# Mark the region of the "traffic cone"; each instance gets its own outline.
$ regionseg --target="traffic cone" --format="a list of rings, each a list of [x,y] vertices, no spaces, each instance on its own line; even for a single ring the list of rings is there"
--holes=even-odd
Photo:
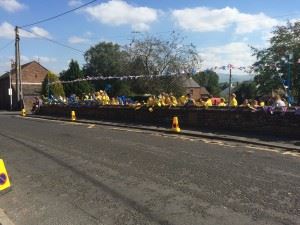
[[[179,132],[181,131],[179,126],[178,117],[176,116],[173,117],[172,127],[172,131],[180,133]]]
[[[0,191],[2,191],[10,187],[11,186],[9,178],[5,167],[4,163],[2,159],[0,159]]]
[[[76,115],[75,111],[72,111],[71,114],[71,120],[74,121],[76,120]]]
[[[24,118],[26,115],[26,110],[23,108],[21,112],[21,114]]]

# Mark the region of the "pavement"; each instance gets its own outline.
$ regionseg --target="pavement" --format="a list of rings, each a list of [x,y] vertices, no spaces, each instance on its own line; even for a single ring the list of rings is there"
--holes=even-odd
[[[242,224],[251,225],[296,225],[300,224],[300,153],[291,150],[195,136],[181,135],[126,127],[42,119],[0,114],[0,158],[4,159],[12,184],[12,191],[0,196],[0,206],[15,225],[77,225],[81,224],[130,225],[136,224],[183,225],[238,225]]]

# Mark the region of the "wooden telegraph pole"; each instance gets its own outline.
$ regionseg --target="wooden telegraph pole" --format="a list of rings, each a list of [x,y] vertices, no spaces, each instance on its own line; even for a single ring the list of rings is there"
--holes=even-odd
[[[19,29],[17,25],[15,28],[15,56],[16,80],[17,101],[17,107],[18,109],[22,109],[23,107],[23,99],[22,82],[21,73],[20,56],[20,50],[19,43],[20,39],[19,34]]]

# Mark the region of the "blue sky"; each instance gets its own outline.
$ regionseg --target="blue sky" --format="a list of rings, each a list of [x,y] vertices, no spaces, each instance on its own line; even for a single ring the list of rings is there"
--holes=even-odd
[[[252,64],[255,59],[251,55],[249,45],[257,47],[266,47],[271,36],[270,32],[274,26],[283,24],[288,20],[294,21],[300,18],[300,0],[197,0],[113,0],[98,0],[98,1],[81,10],[50,21],[26,28],[35,34],[22,31],[21,36],[21,54],[23,63],[33,60],[39,60],[44,66],[57,73],[66,68],[70,59],[78,60],[80,64],[84,64],[84,59],[81,53],[59,46],[39,38],[36,34],[68,45],[85,52],[90,46],[102,41],[112,41],[123,45],[129,43],[132,38],[146,34],[154,34],[166,39],[172,30],[179,32],[185,37],[186,42],[195,44],[203,60],[201,69],[205,69],[210,67],[231,64],[238,66],[247,66]],[[13,40],[13,29],[15,25],[21,26],[30,23],[49,17],[73,8],[90,0],[53,0],[49,1],[35,0],[0,0],[0,73],[1,74],[9,69],[10,59],[14,54],[14,48],[13,43],[6,48],[1,50],[6,44]],[[132,33],[136,30],[140,33]]]

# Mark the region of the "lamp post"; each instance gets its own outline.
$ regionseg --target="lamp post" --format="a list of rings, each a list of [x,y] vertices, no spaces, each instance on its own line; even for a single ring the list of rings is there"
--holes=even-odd
[[[49,103],[50,95],[50,85],[49,81],[50,83],[49,78],[49,72],[47,75],[47,87],[48,97],[48,101]]]
[[[290,53],[288,59],[288,102],[290,106],[292,102],[292,88],[291,73],[291,66],[293,58],[293,53]]]
[[[292,73],[291,68],[291,64],[293,64],[292,59],[293,61],[293,53],[291,53],[288,51],[286,51],[285,54],[285,56],[280,59],[283,61],[286,65],[287,63],[287,70],[288,68],[286,81],[284,85],[285,89],[286,87],[287,100],[289,105],[291,105],[292,101],[292,84],[291,79]]]

